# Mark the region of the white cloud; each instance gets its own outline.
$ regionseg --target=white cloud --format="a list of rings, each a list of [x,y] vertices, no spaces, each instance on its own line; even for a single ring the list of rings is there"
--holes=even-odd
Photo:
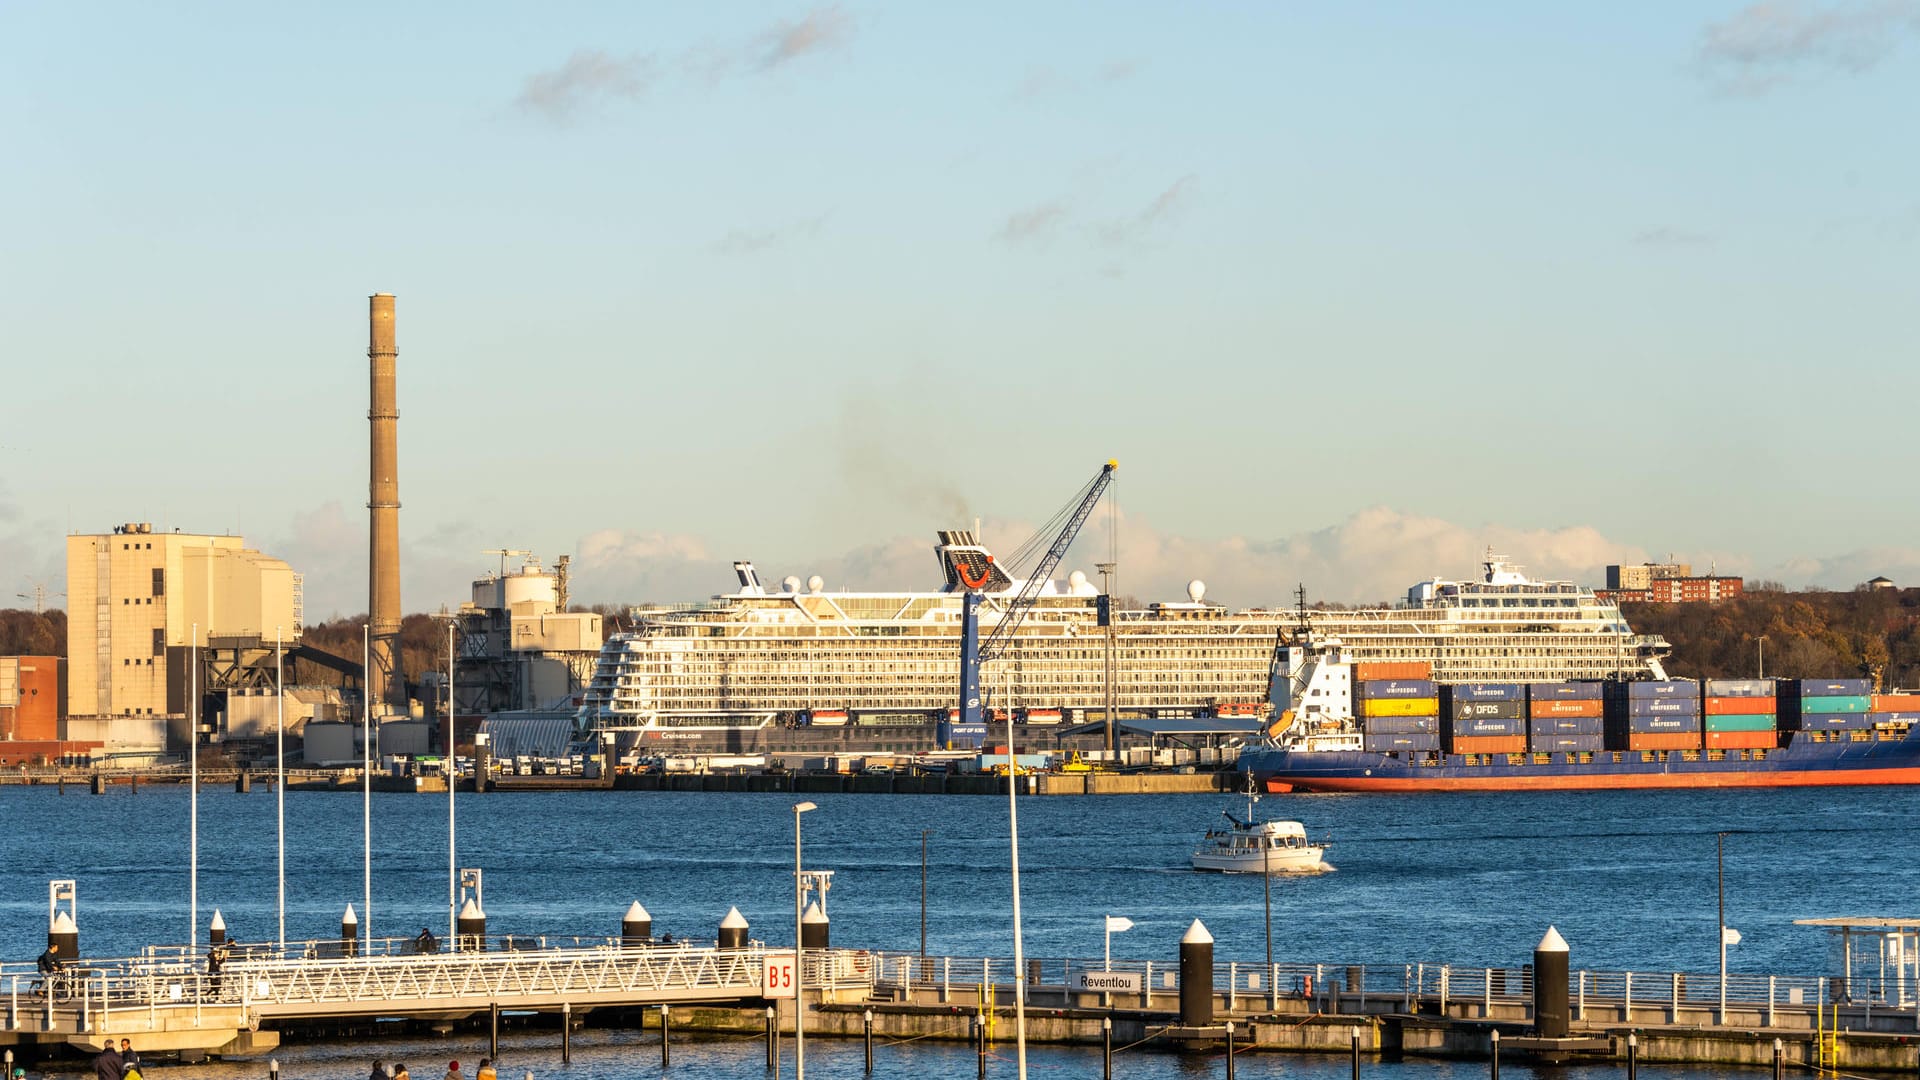
[[[1868,70],[1896,49],[1902,38],[1920,31],[1920,0],[1849,0],[1825,5],[1802,0],[1765,0],[1749,4],[1724,20],[1708,25],[1702,33],[1698,57],[1703,71],[1726,90],[1738,93],[1759,94],[1806,72],[1824,70],[1853,74]]]

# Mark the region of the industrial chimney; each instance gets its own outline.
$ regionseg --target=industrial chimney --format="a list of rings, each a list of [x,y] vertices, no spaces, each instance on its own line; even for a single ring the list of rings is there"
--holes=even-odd
[[[400,667],[399,637],[401,617],[398,522],[397,423],[395,301],[393,294],[379,293],[370,297],[370,413],[370,596],[369,659],[365,689],[370,718],[392,711],[406,712],[406,682]]]

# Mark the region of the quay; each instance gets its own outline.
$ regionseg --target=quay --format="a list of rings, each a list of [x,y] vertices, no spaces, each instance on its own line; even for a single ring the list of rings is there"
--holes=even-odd
[[[1034,959],[1018,972],[1008,960],[808,946],[805,961],[805,1030],[815,1036],[971,1041],[982,1052],[1013,1040],[1015,981],[1023,984],[1029,1041],[1141,1050],[1196,1053],[1309,1052],[1366,1057],[1413,1056],[1756,1065],[1913,1073],[1920,1050],[1920,982],[1904,964],[1877,979],[1735,975],[1693,973],[1567,970],[1565,946],[1552,931],[1526,962],[1496,966],[1213,962],[1211,939],[1197,920],[1171,961]],[[559,1029],[563,1047],[582,1024],[622,1025],[654,1015],[673,1032],[778,1035],[792,1030],[793,1005],[767,997],[766,972],[791,952],[747,939],[744,921],[731,911],[715,940],[668,944],[628,921],[619,936],[555,939],[465,933],[450,952],[404,939],[340,939],[239,947],[217,971],[179,947],[152,947],[139,956],[74,962],[47,996],[31,964],[0,964],[4,1017],[0,1045],[28,1056],[94,1049],[126,1037],[144,1054],[249,1057],[272,1051],[284,1030],[364,1030],[371,1021],[412,1020],[444,1033],[459,1029],[490,1031],[496,1050],[501,1013],[537,1014]]]

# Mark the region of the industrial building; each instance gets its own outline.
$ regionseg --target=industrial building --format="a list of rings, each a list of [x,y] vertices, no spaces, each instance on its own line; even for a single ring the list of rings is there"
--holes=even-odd
[[[290,646],[300,637],[302,614],[301,579],[285,562],[246,547],[242,537],[155,531],[149,523],[128,523],[106,534],[69,536],[67,549],[68,641],[67,707],[69,736],[128,746],[185,745],[191,696],[196,686],[204,693],[258,682],[263,668],[269,681],[276,634]],[[190,658],[197,653],[204,664],[202,677],[189,676]]]
[[[551,570],[526,551],[504,551],[501,571],[473,581],[472,600],[461,605],[456,621],[461,640],[455,672],[454,710],[462,725],[454,740],[463,747],[471,744],[472,726],[483,718],[497,739],[523,719],[549,725],[558,717],[569,726],[586,684],[591,680],[603,641],[603,617],[591,612],[566,612],[568,556],[561,556]],[[522,566],[509,572],[503,560],[510,555],[525,556]],[[422,680],[438,686],[442,678]]]

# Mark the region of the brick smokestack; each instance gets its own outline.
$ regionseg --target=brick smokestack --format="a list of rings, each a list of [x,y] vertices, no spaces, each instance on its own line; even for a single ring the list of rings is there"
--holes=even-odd
[[[395,296],[383,293],[370,296],[370,486],[368,507],[370,511],[370,654],[366,685],[369,713],[375,717],[387,711],[406,712],[406,681],[399,662],[399,635],[401,620],[398,520],[400,506],[398,485]]]

